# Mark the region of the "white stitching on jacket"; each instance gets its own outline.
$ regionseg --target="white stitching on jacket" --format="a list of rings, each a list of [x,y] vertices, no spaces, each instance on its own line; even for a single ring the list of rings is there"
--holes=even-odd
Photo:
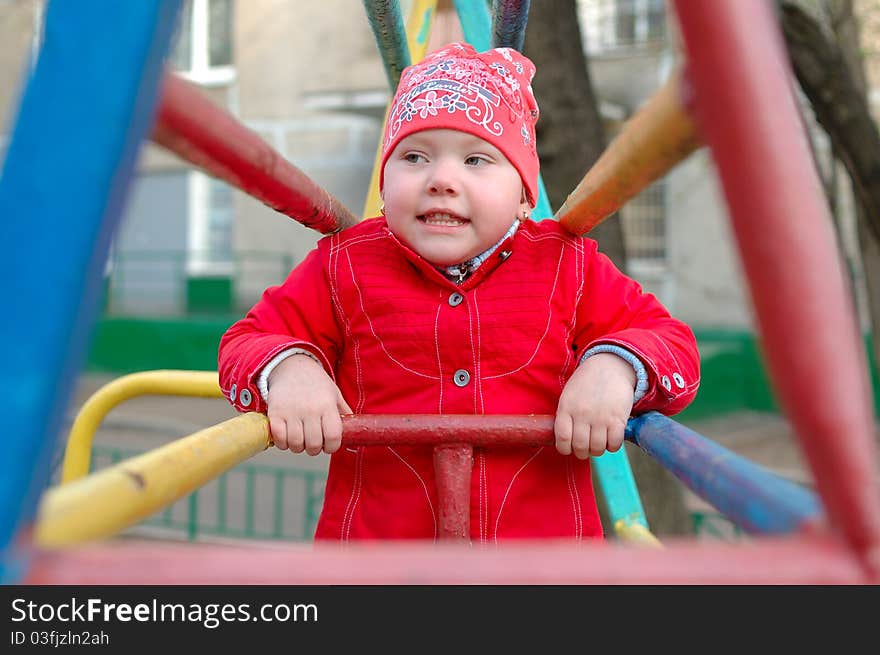
[[[411,369],[393,357],[386,347],[384,343],[376,332],[371,319],[364,304],[363,295],[357,282],[352,272],[352,282],[357,292],[360,306],[372,334],[383,351],[388,358],[402,369],[415,375],[429,379],[437,379],[437,377],[432,375],[427,374]]]
[[[494,542],[498,543],[498,531],[503,510],[510,492],[515,481],[518,476],[540,453],[544,448],[544,446],[540,446],[536,451],[520,468],[513,476],[504,495],[503,499],[496,516],[493,538]]]
[[[557,288],[561,266],[562,259],[563,259],[561,250],[557,263],[556,271],[552,288],[547,296],[547,320],[544,332],[539,339],[535,346],[535,349],[526,362],[516,368],[506,372],[485,377],[486,380],[504,377],[518,372],[528,366],[536,356],[544,340],[549,333],[553,316],[552,305],[552,300]]]
[[[442,304],[438,304],[438,308],[435,318],[435,328],[434,335],[436,356],[437,354],[439,395],[438,404],[438,414],[442,414],[443,390],[443,385],[442,362],[439,345],[439,318]]]
[[[388,450],[392,453],[414,474],[421,484],[430,510],[434,527],[434,540],[436,543],[438,536],[438,526],[437,517],[433,507],[427,485],[423,479],[412,465],[408,462],[391,446],[386,446]]]
[[[360,493],[363,485],[364,453],[364,448],[360,447],[357,452],[355,464],[355,478],[353,482],[352,492],[344,514],[341,529],[340,541],[349,541],[354,512],[359,501]]]
[[[572,508],[574,516],[575,528],[575,537],[579,542],[583,535],[583,524],[582,511],[579,494],[574,476],[574,469],[570,456],[566,461],[566,476],[572,503]]]

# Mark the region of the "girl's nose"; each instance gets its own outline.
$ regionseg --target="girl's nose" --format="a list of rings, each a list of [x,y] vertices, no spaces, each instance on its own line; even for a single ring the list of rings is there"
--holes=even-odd
[[[428,180],[428,192],[434,195],[455,195],[457,192],[457,184],[450,164],[441,162],[437,162],[432,168],[431,174]]]

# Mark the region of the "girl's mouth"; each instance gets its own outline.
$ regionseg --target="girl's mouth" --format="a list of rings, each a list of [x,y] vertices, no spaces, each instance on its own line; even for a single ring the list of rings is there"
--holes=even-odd
[[[448,213],[434,212],[429,213],[417,216],[417,219],[429,226],[445,226],[456,227],[464,225],[469,222],[468,220]]]

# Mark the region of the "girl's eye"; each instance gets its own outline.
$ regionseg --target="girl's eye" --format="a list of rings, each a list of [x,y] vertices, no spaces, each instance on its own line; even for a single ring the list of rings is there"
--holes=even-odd
[[[469,166],[479,166],[488,163],[488,159],[487,161],[483,156],[473,155],[465,158],[465,164]]]
[[[408,153],[403,156],[405,160],[411,163],[418,163],[421,161],[425,161],[425,157],[418,153]]]

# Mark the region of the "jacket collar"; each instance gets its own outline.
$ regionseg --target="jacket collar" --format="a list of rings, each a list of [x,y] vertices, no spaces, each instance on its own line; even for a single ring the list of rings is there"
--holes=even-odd
[[[390,239],[398,246],[403,254],[417,269],[428,277],[446,286],[466,290],[472,288],[510,257],[513,251],[514,238],[520,223],[517,220],[499,242],[479,255],[468,261],[456,266],[441,268],[436,267],[398,239],[385,224],[382,228]],[[465,267],[463,279],[459,282],[457,278],[462,277],[458,271]],[[449,269],[457,269],[454,273]]]

